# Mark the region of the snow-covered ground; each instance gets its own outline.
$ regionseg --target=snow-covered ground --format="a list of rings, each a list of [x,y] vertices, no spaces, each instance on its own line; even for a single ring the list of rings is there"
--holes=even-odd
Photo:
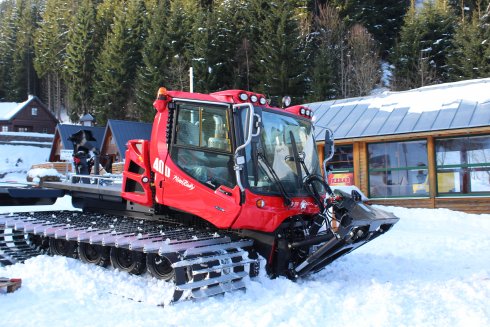
[[[402,219],[391,231],[359,249],[338,260],[319,273],[294,283],[282,277],[272,280],[263,275],[249,282],[247,291],[239,291],[199,301],[189,301],[163,307],[157,305],[169,290],[169,285],[145,275],[141,277],[131,276],[114,270],[87,265],[75,260],[62,257],[39,256],[24,263],[0,268],[0,276],[23,278],[22,289],[10,294],[0,294],[0,325],[9,326],[280,326],[490,326],[490,215],[473,215],[441,209],[408,209],[391,207],[386,209],[392,211]],[[67,198],[56,203],[53,207],[68,208],[69,203]],[[16,207],[4,208],[3,212],[18,211]]]
[[[44,148],[33,146],[20,145],[0,144],[0,183],[4,182],[26,182],[26,174],[33,164],[43,163],[48,161],[50,152],[50,148]]]

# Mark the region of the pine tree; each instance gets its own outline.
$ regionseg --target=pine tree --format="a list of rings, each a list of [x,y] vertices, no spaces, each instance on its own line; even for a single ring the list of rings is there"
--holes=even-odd
[[[1,7],[0,13],[2,18],[0,21],[0,101],[17,101],[12,95],[13,84],[12,79],[13,55],[15,47],[17,34],[17,27],[15,23],[17,20],[17,12],[14,0],[11,0],[0,3]]]
[[[96,7],[96,17],[95,40],[95,53],[99,53],[104,45],[106,39],[111,31],[111,27],[114,23],[115,15],[118,10],[127,6],[127,0],[103,0],[98,3]]]
[[[68,45],[66,51],[66,56],[64,70],[69,95],[71,103],[70,118],[72,122],[77,122],[81,115],[92,111],[93,86],[95,69],[94,63],[95,57],[95,9],[92,0],[83,0],[79,7],[77,12],[73,19],[70,30],[68,34]]]
[[[252,60],[256,51],[254,45],[260,43],[255,40],[258,35],[258,24],[253,24],[253,21],[257,19],[257,18],[251,15],[244,19],[243,20],[242,13],[255,12],[251,9],[253,3],[242,1],[227,2],[235,5],[229,9],[231,16],[229,20],[233,22],[234,26],[229,33],[234,35],[233,44],[234,42],[235,53],[234,57],[235,61],[233,72],[233,88],[244,89],[249,90],[253,89],[252,85],[254,79],[253,72],[255,69],[254,64]]]
[[[193,32],[194,22],[197,18],[198,8],[196,1],[186,0],[170,0],[170,12],[168,18],[168,23],[167,27],[168,31],[170,48],[169,53],[170,62],[168,68],[168,85],[170,89],[181,90],[189,90],[189,68],[192,64],[193,54]]]
[[[232,1],[223,0],[214,2],[213,10],[214,18],[209,23],[213,39],[211,44],[211,67],[214,78],[213,83],[209,87],[213,91],[236,88],[248,88],[238,67],[239,66],[238,59],[246,56],[237,53],[246,50],[242,48],[244,38],[247,38],[248,26],[240,15],[248,10],[247,5],[249,1]]]
[[[316,15],[314,15],[310,34],[308,38],[308,54],[310,57],[308,61],[312,63],[310,67],[310,73],[311,79],[308,96],[308,101],[316,101],[335,98],[341,94],[342,75],[343,76],[342,72],[344,67],[343,60],[346,48],[344,37],[346,28],[339,14],[338,10],[329,5],[322,5],[316,9]]]
[[[193,44],[191,64],[193,68],[194,78],[194,88],[195,92],[206,93],[210,93],[216,86],[216,71],[214,71],[216,60],[214,56],[215,44],[217,36],[215,33],[216,24],[215,12],[202,10],[197,13],[196,21],[193,31]]]
[[[345,18],[349,28],[356,24],[360,24],[365,27],[378,43],[381,47],[383,57],[387,57],[391,52],[396,39],[400,32],[404,16],[408,9],[410,4],[409,0],[386,1],[386,0],[335,0],[329,2],[340,11],[340,15]]]
[[[150,11],[150,25],[147,38],[144,44],[142,54],[142,65],[138,68],[135,93],[137,106],[134,114],[137,119],[141,121],[152,121],[154,116],[154,111],[152,108],[152,104],[156,96],[158,88],[162,86],[169,87],[168,82],[168,72],[171,60],[169,56],[170,45],[167,25],[167,18],[169,11],[169,5],[168,1],[161,1],[154,11]]]
[[[305,83],[305,68],[303,56],[303,45],[300,38],[299,25],[298,17],[291,14],[295,9],[294,3],[287,1],[281,2],[271,3],[269,8],[266,8],[265,12],[270,13],[261,21],[260,28],[260,36],[257,40],[261,44],[255,44],[256,54],[254,62],[259,74],[260,82],[257,86],[258,91],[265,93],[278,104],[280,98],[285,95],[290,95],[296,104],[304,101]],[[261,6],[267,6],[262,1]]]
[[[38,90],[38,79],[33,66],[34,54],[34,34],[40,19],[39,12],[42,2],[38,0],[21,0],[17,3],[23,3],[22,7],[19,6],[19,24],[14,54],[13,67],[14,73],[13,80],[15,89],[13,96],[20,101],[26,99],[28,94],[36,94]]]
[[[484,55],[485,61],[484,65],[481,70],[481,76],[488,77],[490,76],[490,3],[487,7],[485,14],[481,17],[480,22],[480,28],[483,32],[482,39],[482,43],[481,43],[484,47]]]
[[[69,27],[69,22],[72,16],[72,4],[62,0],[47,0],[45,9],[42,15],[42,21],[35,34],[35,42],[34,46],[35,52],[34,67],[39,77],[43,79],[45,94],[42,94],[42,98],[50,110],[54,112],[58,119],[60,119],[62,106],[64,105],[65,88],[62,76],[66,50],[67,40],[67,35]]]
[[[94,100],[96,108],[95,111],[98,123],[105,124],[108,119],[124,119],[133,115],[136,111],[134,97],[134,87],[136,76],[136,69],[141,63],[141,50],[145,32],[143,30],[144,24],[145,10],[143,0],[128,0],[127,7],[118,9],[115,13],[115,18],[110,35],[106,39],[105,43],[97,63],[97,81],[95,85],[95,91]]]
[[[38,11],[40,1],[36,0],[17,0],[3,3],[2,16],[4,17],[0,25],[0,98],[7,100],[20,102],[26,99],[28,94],[35,94],[37,90],[38,80],[33,68],[33,34],[39,19]]]
[[[464,22],[471,22],[473,18],[480,19],[484,14],[486,9],[489,4],[490,0],[447,0],[449,6],[451,6],[456,12],[459,19]]]
[[[485,40],[484,35],[484,30],[480,24],[480,21],[475,14],[471,22],[461,21],[457,28],[453,42],[454,47],[454,51],[448,54],[451,68],[451,73],[452,79],[457,80],[472,79],[480,77],[486,77],[485,70],[490,63],[490,59],[485,56],[485,51],[488,47],[487,42],[482,42]]]
[[[419,87],[424,85],[440,83],[450,81],[450,67],[447,61],[447,54],[452,51],[452,40],[454,33],[455,17],[453,13],[444,1],[441,0],[434,3],[430,2],[426,2],[420,12],[416,12],[414,4],[409,11],[404,22],[401,33],[400,41],[397,46],[392,60],[395,66],[393,77],[393,86],[397,89],[403,89]]]

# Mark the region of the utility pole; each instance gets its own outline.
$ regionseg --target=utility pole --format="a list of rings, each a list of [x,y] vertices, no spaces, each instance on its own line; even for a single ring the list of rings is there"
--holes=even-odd
[[[193,67],[190,67],[189,70],[189,76],[190,80],[189,78],[190,88],[190,93],[193,93],[194,92],[193,87]]]

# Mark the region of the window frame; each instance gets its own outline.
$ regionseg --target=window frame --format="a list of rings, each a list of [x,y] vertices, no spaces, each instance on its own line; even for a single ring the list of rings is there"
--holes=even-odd
[[[408,171],[406,172],[415,171],[419,171],[421,170],[426,172],[425,177],[426,184],[418,183],[422,185],[427,184],[428,189],[430,186],[429,169],[430,165],[429,158],[429,144],[428,139],[424,138],[417,138],[415,139],[400,140],[396,140],[384,142],[376,142],[366,143],[367,185],[368,194],[369,198],[375,199],[396,198],[430,198],[430,189],[427,190],[426,193],[421,194],[393,195],[389,195],[373,196],[371,193],[371,172],[389,172]],[[396,167],[374,168],[370,168],[369,151],[369,146],[377,144],[409,143],[413,142],[424,142],[425,144],[426,166],[410,166]],[[413,191],[413,185],[418,184],[416,183],[406,184],[411,185]],[[383,155],[386,156],[386,153]]]
[[[348,143],[346,144],[336,145],[334,155],[330,161],[326,164],[333,167],[328,176],[329,185],[334,186],[351,186],[355,185],[355,179],[356,173],[354,167],[354,143]],[[353,159],[351,161],[347,160],[348,161],[333,161],[336,155],[338,149],[344,147],[350,147],[351,149],[350,155]],[[340,162],[345,163],[351,164],[352,167],[348,168],[334,168],[333,165]],[[346,184],[346,180],[350,180],[350,183]]]
[[[436,183],[435,188],[437,197],[465,197],[486,196],[490,196],[490,190],[486,191],[472,191],[471,174],[473,168],[488,168],[490,174],[490,161],[483,163],[468,163],[468,154],[466,154],[466,163],[442,165],[439,165],[438,158],[438,141],[441,141],[455,139],[466,139],[486,137],[490,142],[490,134],[478,134],[476,135],[464,135],[440,137],[434,139],[434,150]],[[448,169],[452,171],[458,172],[466,176],[461,177],[460,183],[469,183],[465,186],[460,184],[460,192],[439,192],[439,184],[441,177],[439,176],[440,172],[445,169]],[[461,155],[468,152],[460,149],[458,152]],[[468,192],[463,192],[466,187],[468,188]],[[490,152],[490,147],[488,149]]]
[[[172,136],[171,136],[169,152],[170,156],[175,164],[185,173],[192,177],[193,180],[214,190],[216,188],[205,182],[200,181],[196,176],[190,175],[186,168],[182,166],[178,159],[178,153],[180,149],[187,151],[192,151],[217,155],[224,156],[228,156],[232,161],[235,147],[235,137],[231,131],[233,122],[232,108],[231,104],[216,103],[208,102],[190,101],[180,100],[180,99],[174,102],[175,108],[172,113],[173,117]],[[223,107],[226,114],[227,132],[230,142],[229,150],[224,150],[207,146],[201,146],[201,139],[202,137],[201,132],[202,127],[199,125],[199,145],[183,144],[179,144],[177,139],[178,127],[179,123],[178,120],[181,110],[186,109],[181,107],[183,105],[187,105],[204,107],[208,106],[211,107]],[[236,179],[235,174],[230,174],[232,184],[236,186]],[[198,120],[201,120],[202,116],[202,112],[200,111]],[[227,187],[231,186],[223,185]]]

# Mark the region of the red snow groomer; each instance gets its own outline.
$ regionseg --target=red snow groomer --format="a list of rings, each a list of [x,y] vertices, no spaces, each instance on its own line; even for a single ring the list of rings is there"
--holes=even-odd
[[[270,106],[263,95],[241,90],[233,90],[204,94],[170,91],[161,87],[154,105],[156,112],[150,140],[132,140],[128,142],[122,184],[105,183],[103,188],[95,175],[91,184],[53,182],[42,183],[43,189],[3,191],[27,197],[37,197],[44,190],[71,194],[74,206],[81,208],[81,212],[57,212],[12,215],[0,217],[0,229],[17,235],[17,245],[6,246],[5,236],[0,236],[0,240],[8,250],[4,258],[17,253],[23,261],[19,244],[31,251],[40,248],[55,254],[77,257],[86,262],[107,265],[136,274],[147,271],[155,277],[175,282],[174,300],[207,296],[246,287],[245,279],[258,273],[259,255],[265,258],[267,273],[271,276],[284,275],[293,279],[319,271],[334,260],[388,231],[399,219],[393,215],[362,203],[360,194],[354,191],[350,194],[338,190],[332,191],[322,175],[312,124],[312,110],[302,106],[294,106],[283,109]],[[333,153],[332,132],[326,131],[324,154],[328,160]]]

